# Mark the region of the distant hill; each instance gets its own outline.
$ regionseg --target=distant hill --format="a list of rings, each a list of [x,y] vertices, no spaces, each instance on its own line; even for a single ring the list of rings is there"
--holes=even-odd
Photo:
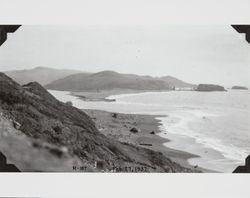
[[[248,88],[244,86],[233,86],[232,89],[243,90],[248,90]]]
[[[44,67],[36,67],[36,68],[24,70],[16,70],[3,72],[7,75],[13,79],[17,82],[22,85],[31,82],[35,81],[43,85],[50,83],[58,79],[63,78],[67,76],[75,73],[79,73],[81,71],[62,69],[56,69]]]
[[[142,76],[130,74],[122,74],[112,71],[103,71],[98,73],[90,74],[74,74],[66,77],[62,79],[57,80],[47,85],[46,84],[46,88],[50,89],[70,91],[92,91],[116,89],[124,89],[147,90],[169,90],[170,86],[162,80],[158,79],[148,76]]]
[[[170,85],[170,86],[178,88],[192,88],[196,87],[196,85],[188,83],[185,82],[174,77],[170,76],[165,76],[158,78],[164,81]]]
[[[98,73],[90,74],[82,73],[78,74],[74,74],[61,79],[55,81],[46,85],[46,88],[50,89],[68,91],[97,91],[101,90],[122,89],[147,90],[169,90],[173,88],[173,86],[180,87],[178,86],[185,87],[191,87],[192,85],[184,82],[172,77],[155,78],[150,76],[141,76],[133,74],[123,74],[112,71],[103,71]]]
[[[171,76],[167,76],[156,78],[149,76],[143,76],[132,74],[124,74],[118,73],[114,71],[103,71],[96,73],[81,72],[76,70],[58,69],[43,67],[37,67],[32,69],[7,71],[3,72],[17,82],[22,85],[31,82],[37,82],[49,89],[68,91],[97,91],[101,90],[122,89],[145,90],[169,90],[174,88],[172,87],[185,88],[191,88],[196,86],[182,81],[176,78]]]

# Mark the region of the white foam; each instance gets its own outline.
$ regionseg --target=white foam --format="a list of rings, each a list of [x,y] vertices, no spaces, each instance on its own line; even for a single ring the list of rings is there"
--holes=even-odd
[[[216,170],[221,171],[224,163],[225,166],[232,166],[232,169],[235,168],[235,164],[243,163],[248,154],[247,150],[242,149],[233,145],[227,145],[221,140],[214,137],[210,137],[201,133],[199,133],[191,129],[187,124],[191,122],[195,122],[196,117],[202,117],[207,116],[205,118],[218,115],[203,112],[199,111],[192,112],[192,113],[189,112],[183,113],[183,111],[178,113],[170,113],[168,117],[159,117],[160,123],[163,125],[159,128],[162,130],[161,136],[167,138],[169,137],[165,133],[167,128],[167,132],[172,134],[185,136],[194,139],[197,144],[197,152],[194,153],[202,156],[203,158],[205,153],[199,152],[199,147],[203,147],[215,150],[222,154],[226,160],[221,159],[221,166]],[[199,163],[199,159],[193,159],[189,161],[194,165]],[[218,162],[218,159],[214,160],[210,158],[208,163],[211,163]],[[170,121],[174,119],[178,121],[174,123]],[[207,163],[206,168],[211,168]],[[171,143],[168,143],[165,145],[170,146]],[[175,147],[175,144],[172,144],[173,148]],[[193,149],[188,152],[194,152]]]

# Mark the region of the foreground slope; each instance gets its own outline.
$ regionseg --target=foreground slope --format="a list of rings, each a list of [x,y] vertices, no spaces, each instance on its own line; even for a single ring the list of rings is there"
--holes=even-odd
[[[44,85],[61,78],[63,78],[67,76],[73,74],[78,73],[80,72],[75,70],[57,69],[42,67],[37,67],[33,69],[19,70],[8,71],[4,72],[4,73],[12,78],[17,82],[20,84],[27,84],[27,83],[35,81],[38,82],[42,85]]]
[[[57,146],[50,144],[38,139],[35,140],[29,137],[14,127],[12,122],[7,117],[3,115],[1,108],[0,111],[0,153],[4,154],[8,159],[8,163],[14,164],[20,171],[31,172],[38,171],[55,172],[62,171],[71,172],[73,171],[72,167],[75,166],[79,167],[82,166],[86,167],[86,171],[96,171],[93,167],[82,160],[75,156],[71,156],[64,147]]]
[[[114,167],[135,166],[146,166],[150,172],[154,171],[159,172],[189,172],[193,170],[185,168],[165,157],[161,153],[112,140],[100,133],[99,132],[91,118],[82,111],[76,108],[61,102],[57,100],[50,94],[39,84],[34,82],[21,86],[4,74],[0,72],[0,107],[1,115],[10,122],[14,128],[18,130],[25,139],[23,142],[15,141],[15,138],[5,141],[5,147],[0,147],[0,149],[5,151],[5,156],[12,156],[12,162],[19,163],[21,159],[18,151],[19,147],[17,146],[7,149],[11,144],[16,144],[26,142],[33,147],[29,147],[23,155],[26,160],[30,158],[29,165],[29,170],[37,170],[34,163],[38,161],[42,161],[38,154],[41,150],[36,148],[46,148],[56,159],[60,160],[64,152],[73,159],[78,160],[88,168],[88,170],[105,171],[111,171]],[[47,171],[48,169],[40,167],[39,171]],[[96,167],[96,162],[100,162],[102,166]],[[44,166],[49,166],[43,158]],[[66,169],[63,168],[57,171],[63,171]],[[7,131],[1,129],[0,133]],[[25,167],[26,163],[20,165]],[[12,135],[16,137],[13,131]],[[20,170],[26,170],[25,168]]]

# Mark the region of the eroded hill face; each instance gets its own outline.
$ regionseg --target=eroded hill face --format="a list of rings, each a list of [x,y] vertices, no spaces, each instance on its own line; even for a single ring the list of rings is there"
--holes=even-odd
[[[35,149],[41,145],[51,145],[53,155],[60,158],[60,151],[52,148],[65,148],[68,156],[79,159],[83,163],[88,163],[88,167],[95,169],[96,162],[101,162],[102,166],[100,169],[110,171],[115,167],[128,166],[138,166],[142,165],[148,167],[148,171],[165,172],[187,172],[192,171],[177,164],[168,159],[160,153],[127,144],[122,144],[114,140],[108,138],[100,133],[95,126],[94,121],[82,111],[68,104],[63,103],[57,100],[50,94],[39,84],[34,82],[21,86],[4,74],[0,72],[0,109],[7,119],[12,121],[25,136],[29,138],[31,142],[39,142]],[[15,152],[15,150],[10,151],[6,150],[6,152]],[[30,153],[23,153],[24,156]],[[34,156],[32,160],[36,161]],[[32,146],[30,149],[34,149]]]

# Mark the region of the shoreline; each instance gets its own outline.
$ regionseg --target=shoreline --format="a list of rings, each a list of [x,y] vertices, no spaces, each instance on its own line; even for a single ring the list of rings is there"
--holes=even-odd
[[[110,137],[120,142],[127,143],[140,147],[150,149],[155,151],[160,152],[166,157],[179,164],[184,167],[189,168],[195,171],[199,171],[208,173],[216,171],[203,168],[198,166],[194,166],[189,163],[188,160],[194,158],[199,158],[200,156],[194,154],[179,150],[168,147],[165,143],[171,142],[171,140],[167,138],[160,136],[161,133],[163,133],[159,126],[163,125],[160,122],[159,117],[166,117],[159,115],[152,115],[130,114],[126,114],[99,110],[81,109],[90,116],[95,123],[99,131],[106,136]],[[138,132],[131,132],[131,128],[135,128]]]
[[[199,170],[203,170],[205,172],[214,172],[216,173],[221,172],[230,173],[235,169],[229,165],[235,163],[233,159],[229,159],[224,156],[221,152],[213,148],[207,147],[200,143],[196,141],[196,138],[188,135],[184,136],[180,134],[168,133],[167,138],[162,131],[167,130],[165,124],[160,123],[158,128],[161,128],[161,132],[157,133],[160,137],[166,140],[166,141],[162,143],[162,146],[166,147],[175,151],[180,151],[180,155],[182,155],[181,151],[190,155],[189,157],[186,156],[183,163],[183,155],[181,158],[176,156],[170,157],[171,153],[167,152],[166,157],[169,157],[174,161],[180,164],[189,168],[192,167],[199,167]],[[108,93],[112,95],[106,95],[105,99],[110,100],[115,100],[115,101],[121,97],[123,97],[140,94],[154,93],[154,91],[151,91],[128,93],[127,92],[121,93],[112,92]],[[161,118],[168,117],[168,115],[147,114],[138,112],[138,113],[130,113],[125,112],[125,114],[138,115],[150,115],[154,116],[157,121],[159,117],[159,122],[163,122]],[[225,165],[226,171],[220,167],[220,166],[210,161],[213,160],[218,160],[219,164],[221,160],[226,162],[226,167]],[[239,164],[235,164],[235,167],[239,166],[242,163],[237,163]],[[161,148],[159,152],[164,152]],[[118,113],[124,113],[123,111]],[[161,92],[166,92],[165,90]],[[105,110],[109,112],[109,110]],[[185,148],[187,148],[187,152]]]
[[[113,89],[113,90],[95,91],[91,91],[77,92],[73,91],[69,93],[71,94],[69,95],[74,96],[84,101],[93,102],[115,102],[116,100],[109,97],[115,96],[127,94],[135,94],[153,92],[165,92],[174,91],[172,90],[143,90],[125,89]]]
[[[156,144],[150,147],[150,149],[161,152],[167,157],[185,167],[197,170],[204,172],[218,172],[218,171],[206,168],[199,166],[199,162],[201,162],[201,155],[190,152],[187,152],[177,147],[171,148],[169,144],[179,145],[181,141],[175,141],[181,139],[177,135],[171,134],[172,138],[164,137],[164,132],[160,129],[163,124],[159,122],[161,122],[160,117],[167,117],[164,115],[158,115],[136,114],[128,114],[120,113],[116,112],[116,114],[120,114],[132,116],[146,116],[151,117],[151,124],[157,123],[157,126],[155,126],[157,133],[158,138],[145,136],[137,138],[141,141],[148,140]],[[117,100],[112,98],[116,98],[120,96],[133,94],[148,93],[154,92],[155,91],[148,90],[143,91],[137,90],[122,90],[118,89],[114,90],[95,92],[71,92],[71,95],[77,97],[81,100],[91,102],[114,102]],[[106,112],[102,110],[95,110],[85,110],[88,111],[93,111]],[[191,142],[193,141],[187,137],[185,140]],[[195,165],[191,164],[191,160],[195,161]],[[149,146],[142,146],[143,148],[149,148]],[[165,90],[161,92],[167,92]],[[110,113],[107,110],[106,113]],[[131,144],[134,144],[133,140]],[[135,145],[138,146],[142,145]],[[170,91],[172,90],[167,90]],[[121,126],[116,126],[119,127]],[[168,135],[169,137],[169,132]]]
[[[192,152],[192,150],[187,152],[179,146],[186,144],[188,140],[188,145],[196,143],[190,137],[184,138],[176,134],[168,133],[168,137],[161,136],[163,129],[160,129],[163,125],[158,118],[162,118],[166,116],[164,115],[137,113],[138,114],[130,113],[119,113],[114,110],[113,111],[94,108],[90,108],[93,110],[85,110],[89,108],[85,108],[81,107],[79,108],[85,111],[85,112],[90,111],[94,111],[98,112],[99,111],[102,116],[93,116],[99,117],[99,119],[104,120],[108,117],[107,116],[103,116],[103,112],[109,113],[110,112],[116,112],[116,114],[126,115],[131,116],[145,116],[151,119],[150,124],[157,123],[157,125],[154,124],[154,130],[157,131],[157,138],[153,138],[153,136],[148,136],[137,139],[140,140],[145,140],[156,141],[156,144],[153,146],[146,146],[138,145],[144,148],[148,148],[163,153],[166,157],[171,159],[175,162],[188,168],[196,168],[193,170],[200,170],[203,172],[218,172],[216,169],[207,168],[206,164],[202,158],[203,154],[199,152]],[[69,92],[68,94],[76,99],[80,101],[93,102],[107,102],[106,99],[115,99],[121,95],[125,95],[145,93],[151,92],[153,91],[148,91],[142,92],[133,90],[133,93],[129,92],[132,90],[126,90],[125,92],[120,90],[109,90],[111,91],[91,92],[81,92],[79,98],[79,93],[75,93]],[[112,131],[116,127],[118,131],[121,130],[127,130],[119,126],[113,126]],[[105,122],[108,127],[112,124],[112,120],[108,119]],[[91,94],[86,96],[88,100],[83,100],[83,96],[85,99],[85,93]],[[143,123],[146,124],[146,130],[151,127],[147,123]],[[98,119],[94,118],[93,122],[98,122]],[[99,128],[99,131],[102,132],[103,128]],[[112,137],[113,139],[120,139],[116,137]],[[98,100],[101,98],[106,100]],[[145,125],[141,127],[145,129]],[[204,152],[207,153],[207,148]],[[134,145],[134,138],[132,142]],[[111,122],[109,125],[108,120]],[[121,136],[124,134],[118,134]]]

